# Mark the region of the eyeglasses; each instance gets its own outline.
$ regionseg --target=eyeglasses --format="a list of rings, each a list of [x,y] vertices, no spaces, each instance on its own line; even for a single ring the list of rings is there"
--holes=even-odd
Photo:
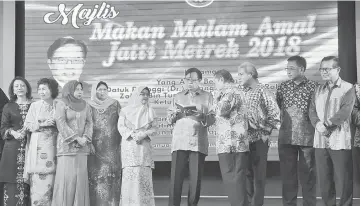
[[[288,70],[294,71],[298,69],[297,67],[287,67],[285,68],[286,72]]]
[[[185,81],[194,83],[199,81],[199,79],[193,79],[185,78]]]
[[[59,57],[55,57],[53,58],[52,58],[51,62],[57,64],[65,64],[69,62],[72,64],[82,64],[84,63],[84,59],[82,58],[71,58]]]
[[[145,96],[149,97],[151,95],[148,93],[140,93],[140,96]]]
[[[335,67],[337,68],[319,68],[319,71],[322,72],[327,72],[327,73],[331,71],[332,69],[336,69],[340,67]]]

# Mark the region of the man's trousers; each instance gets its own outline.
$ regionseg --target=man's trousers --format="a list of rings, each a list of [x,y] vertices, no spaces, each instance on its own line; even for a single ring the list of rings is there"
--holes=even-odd
[[[297,206],[298,180],[299,179],[302,189],[303,202],[303,206],[316,206],[316,180],[315,157],[315,150],[313,147],[293,145],[287,144],[279,144],[278,147],[280,161],[280,165],[282,184],[282,190],[283,206]]]
[[[231,204],[231,206],[249,206],[247,195],[247,184],[246,186],[247,178],[247,172],[249,157],[249,152],[238,152],[236,153],[224,153],[218,154],[219,159],[219,163],[223,181],[225,187],[226,193]]]
[[[315,148],[316,163],[317,173],[320,186],[322,201],[325,206],[336,206],[336,187],[339,191],[340,197],[339,206],[352,206],[353,190],[353,171],[352,150],[341,150],[321,149]]]
[[[169,201],[169,206],[180,206],[181,202],[182,188],[184,179],[186,172],[187,165],[189,165],[189,181],[188,202],[188,206],[197,206],[200,196],[201,184],[201,180],[203,173],[205,159],[206,155],[198,152],[179,150],[172,152],[171,175],[171,179]]]
[[[266,183],[267,167],[267,160],[269,147],[268,140],[265,142],[262,140],[258,140],[250,143],[249,148],[250,149],[249,158],[247,177],[247,186],[248,200],[251,206],[263,206],[264,202],[265,188]]]

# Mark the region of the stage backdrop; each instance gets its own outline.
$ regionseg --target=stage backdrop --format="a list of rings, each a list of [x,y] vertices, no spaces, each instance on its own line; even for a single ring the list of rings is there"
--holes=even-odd
[[[47,48],[58,38],[68,36],[84,41],[88,46],[89,50],[84,69],[81,72],[80,80],[90,83],[105,81],[110,85],[110,95],[118,100],[122,106],[126,106],[130,94],[135,86],[142,84],[151,87],[151,102],[157,113],[160,124],[157,136],[152,139],[154,147],[154,156],[156,161],[169,161],[172,129],[165,121],[166,110],[172,103],[172,96],[183,89],[184,71],[191,67],[198,67],[203,73],[202,89],[213,92],[213,73],[219,69],[228,69],[236,77],[237,68],[243,61],[249,61],[255,64],[259,69],[260,82],[265,83],[270,90],[275,91],[279,83],[288,79],[285,70],[288,56],[301,55],[307,59],[306,77],[320,82],[320,76],[318,70],[320,61],[324,56],[337,55],[338,47],[337,2],[261,2],[215,1],[205,8],[196,8],[189,5],[185,1],[109,2],[60,2],[26,1],[26,32],[26,54],[25,69],[26,77],[35,89],[38,78],[56,75],[64,75],[70,77],[75,74],[68,70],[51,73],[47,61]],[[209,130],[210,149],[207,161],[219,160],[215,153],[215,132],[213,126]],[[269,160],[278,160],[277,145],[278,132],[273,132]],[[33,95],[37,98],[36,88]]]

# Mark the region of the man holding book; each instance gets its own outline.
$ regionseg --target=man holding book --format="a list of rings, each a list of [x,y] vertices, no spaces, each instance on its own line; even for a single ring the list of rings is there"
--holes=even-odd
[[[196,206],[198,203],[200,195],[201,183],[205,158],[208,154],[208,139],[207,128],[214,123],[214,119],[212,115],[208,115],[208,111],[212,104],[213,99],[211,93],[204,91],[198,87],[202,78],[202,73],[196,68],[190,68],[185,73],[185,81],[187,89],[175,95],[173,100],[174,104],[168,111],[167,119],[169,124],[174,124],[171,150],[172,154],[171,179],[169,203],[169,206],[180,206],[183,181],[185,176],[185,169],[189,164],[189,175],[190,183],[188,199],[188,206]]]

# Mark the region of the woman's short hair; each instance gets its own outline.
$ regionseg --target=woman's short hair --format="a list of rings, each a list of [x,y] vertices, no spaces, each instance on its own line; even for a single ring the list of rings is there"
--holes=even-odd
[[[97,89],[102,85],[104,85],[108,90],[108,86],[105,82],[101,81],[97,84],[96,89]]]
[[[32,91],[31,87],[29,83],[25,78],[18,76],[16,76],[11,82],[9,86],[8,93],[10,98],[10,102],[11,101],[13,102],[17,100],[17,97],[14,92],[14,83],[16,80],[20,80],[20,81],[24,82],[27,88],[26,98],[30,100],[31,98],[32,100]]]
[[[216,71],[214,75],[216,79],[218,79],[222,77],[223,78],[225,83],[233,83],[235,82],[230,72],[224,69]]]
[[[79,40],[74,40],[76,39],[66,37],[62,37],[54,41],[54,42],[48,49],[47,54],[47,58],[50,59],[52,58],[56,50],[66,45],[71,44],[79,46],[82,48],[83,56],[84,60],[87,56],[88,49],[86,45],[83,41]]]
[[[56,80],[48,78],[44,78],[40,79],[37,83],[37,85],[38,89],[40,85],[47,85],[51,93],[51,97],[52,99],[56,99],[59,93],[59,85]]]

